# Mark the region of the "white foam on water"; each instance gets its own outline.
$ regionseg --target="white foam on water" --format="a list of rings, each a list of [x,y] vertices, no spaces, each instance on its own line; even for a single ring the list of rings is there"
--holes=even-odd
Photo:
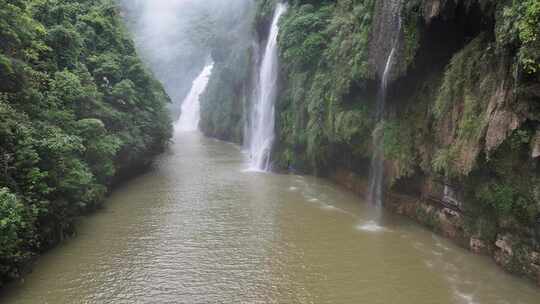
[[[317,198],[309,198],[308,201],[311,202],[317,202],[320,200]]]
[[[241,170],[242,173],[260,173],[265,174],[269,173],[269,172],[262,170],[256,169],[254,168],[251,167]]]
[[[321,208],[325,210],[335,210],[344,211],[332,205],[326,204],[324,204]]]
[[[320,204],[320,209],[327,211],[330,211],[342,213],[350,216],[354,218],[358,217],[357,216],[357,215],[351,212],[344,209],[342,209],[331,204],[330,204],[322,202]]]
[[[357,229],[362,231],[373,232],[385,232],[389,230],[387,229],[382,226],[381,226],[374,221],[368,221],[368,222],[356,226]]]
[[[291,191],[295,191],[299,189],[298,188],[293,186],[289,187],[290,192]]]
[[[474,296],[471,294],[466,294],[456,290],[455,289],[454,293],[460,301],[460,303],[467,304],[479,304],[479,302],[477,302],[474,300]]]
[[[446,251],[449,251],[450,249],[450,248],[446,246],[439,242],[435,244],[437,247],[442,249]]]
[[[455,275],[450,275],[445,278],[451,283],[456,283],[458,281],[458,277]]]
[[[446,251],[449,251],[450,249],[450,248],[444,245],[441,241],[440,237],[432,233],[432,238],[435,242],[435,246],[440,248]]]
[[[424,253],[429,255],[431,252],[429,248],[426,248],[424,244],[420,242],[416,242],[413,244],[413,248],[414,248],[420,252]]]
[[[439,247],[446,251],[450,251],[450,248],[443,245],[442,245]]]

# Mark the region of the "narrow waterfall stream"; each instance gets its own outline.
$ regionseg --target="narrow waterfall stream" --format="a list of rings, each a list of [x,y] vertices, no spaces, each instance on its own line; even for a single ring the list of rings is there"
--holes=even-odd
[[[249,151],[251,161],[250,170],[259,171],[268,171],[270,168],[270,156],[275,134],[274,135],[275,119],[275,101],[277,92],[278,70],[278,51],[277,38],[279,30],[279,19],[287,11],[287,5],[283,3],[278,3],[275,10],[265,50],[263,55],[256,86],[254,94],[254,100],[250,114],[248,135]]]
[[[197,78],[193,82],[191,89],[188,95],[184,100],[182,104],[181,110],[181,115],[175,125],[175,131],[197,131],[200,119],[200,96],[205,90],[209,80],[213,67],[213,61],[206,66],[204,68]]]
[[[394,41],[392,43],[392,48],[387,58],[383,73],[381,79],[377,95],[375,116],[375,120],[377,124],[372,136],[373,153],[370,166],[369,183],[368,195],[367,200],[378,209],[382,208],[383,200],[384,172],[384,117],[387,95],[387,90],[398,47],[399,41],[399,33],[401,30],[401,18],[399,14],[400,2],[396,2],[393,15],[391,16],[392,22],[395,26],[396,33]]]
[[[382,78],[377,99],[376,118],[377,126],[373,134],[373,146],[374,152],[371,161],[370,168],[368,200],[371,204],[375,205],[377,208],[381,208],[383,199],[382,191],[384,180],[384,166],[383,127],[383,118],[385,106],[388,81],[388,77],[394,60],[395,48],[393,48],[390,53],[386,65]]]

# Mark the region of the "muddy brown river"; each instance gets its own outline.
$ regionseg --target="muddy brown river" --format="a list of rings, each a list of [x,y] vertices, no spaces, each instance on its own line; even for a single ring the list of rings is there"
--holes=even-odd
[[[196,132],[177,135],[171,150],[159,159],[153,171],[131,181],[113,193],[103,210],[82,220],[78,227],[78,235],[40,258],[32,273],[2,292],[0,303],[321,303],[411,304],[480,303],[540,304],[540,292],[534,285],[505,273],[488,258],[474,255],[404,218],[383,213],[382,226],[375,225],[373,209],[355,195],[327,181],[311,177],[250,172],[245,170],[248,165],[246,157],[237,146],[206,138]]]

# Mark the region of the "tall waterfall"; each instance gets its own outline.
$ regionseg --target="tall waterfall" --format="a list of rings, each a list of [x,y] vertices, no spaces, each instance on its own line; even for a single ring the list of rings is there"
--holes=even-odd
[[[175,125],[175,131],[197,131],[200,119],[200,96],[205,90],[209,80],[213,67],[213,61],[211,63],[207,65],[193,82],[192,86],[189,93],[182,103],[181,110],[181,115]]]
[[[384,145],[383,141],[384,133],[384,116],[387,94],[387,89],[394,64],[399,42],[399,33],[401,30],[401,19],[399,13],[400,6],[398,1],[398,5],[394,7],[394,11],[390,18],[396,32],[394,40],[392,43],[392,48],[387,58],[384,70],[381,79],[377,96],[375,118],[377,124],[373,134],[372,144],[373,148],[373,153],[370,166],[368,201],[379,208],[382,206],[383,201],[384,169]]]
[[[386,101],[388,79],[395,53],[395,48],[393,48],[387,60],[387,61],[380,85],[377,100],[376,112],[375,116],[378,123],[373,134],[373,149],[374,149],[371,161],[370,169],[369,184],[368,201],[378,207],[382,206],[382,198],[383,200],[382,192],[384,172],[384,161],[383,132],[383,126],[381,123],[383,119],[384,112]]]
[[[279,18],[287,11],[287,5],[279,2],[276,7],[271,25],[270,31],[261,64],[254,94],[254,100],[251,110],[248,128],[248,142],[251,161],[250,170],[267,171],[270,169],[270,155],[275,135],[274,133],[275,121],[275,108],[274,104],[277,92],[278,70],[278,53],[277,38],[279,30],[278,24]]]

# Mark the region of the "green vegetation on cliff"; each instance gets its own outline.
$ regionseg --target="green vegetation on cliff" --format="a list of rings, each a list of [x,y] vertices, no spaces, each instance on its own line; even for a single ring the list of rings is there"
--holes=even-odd
[[[282,16],[278,38],[280,63],[280,87],[276,104],[276,138],[272,155],[275,167],[322,175],[345,171],[367,179],[372,152],[372,135],[381,131],[383,138],[385,189],[410,194],[420,199],[448,200],[444,193],[445,185],[454,192],[455,209],[464,211],[458,217],[467,236],[485,242],[485,247],[495,256],[506,255],[496,246],[510,240],[519,257],[495,258],[509,270],[534,277],[533,252],[540,252],[540,72],[540,1],[446,0],[379,1],[375,0],[291,0],[286,14]],[[237,63],[219,73],[203,104],[203,129],[210,130],[207,134],[240,141],[241,111],[250,110],[245,92],[252,82],[252,74],[245,65],[251,62],[229,54],[228,59],[222,62]],[[390,50],[395,47],[396,59],[391,68],[384,117],[378,124],[374,120],[379,84]],[[259,45],[265,41],[276,0],[259,0],[254,25]],[[246,44],[242,53],[256,65],[261,50]],[[399,33],[387,22],[395,20],[392,10],[396,10],[401,20]],[[435,227],[439,217],[433,212],[428,222]],[[226,90],[232,83],[235,90]]]
[[[211,56],[214,61],[214,67],[206,91],[201,97],[201,115],[200,128],[205,135],[240,143],[243,139],[245,110],[252,95],[251,91],[252,67],[254,51],[252,24],[255,12],[251,4],[245,2],[242,6],[238,6],[234,16],[224,14],[220,20],[216,21],[217,26],[213,30],[213,40],[209,47],[211,51]]]
[[[374,126],[372,118],[377,89],[374,67],[369,64],[370,35],[385,35],[372,30],[377,15],[374,1],[339,0],[335,1],[294,1],[281,22],[279,41],[283,76],[281,96],[278,102],[277,121],[279,136],[275,158],[280,166],[325,174],[340,165],[365,175],[371,151],[371,134],[376,130],[383,132],[388,187],[403,179],[418,176],[441,176],[463,182],[474,171],[481,171],[493,162],[500,146],[516,132],[526,133],[524,147],[528,147],[529,156],[515,161],[536,167],[536,161],[530,157],[540,123],[538,103],[538,37],[540,30],[537,25],[540,14],[538,1],[461,1],[456,5],[444,0],[437,7],[430,1],[410,1],[403,6],[401,14],[403,24],[400,39],[399,57],[389,98],[389,106],[383,122]],[[533,221],[539,210],[534,200],[534,187],[520,187],[528,193],[527,208]],[[533,169],[529,180],[534,180],[538,174]],[[264,1],[260,8],[265,8],[272,1]],[[435,39],[448,35],[448,42]]]
[[[374,1],[364,1],[296,1],[282,20],[279,38],[281,63],[284,74],[283,79],[283,91],[277,105],[277,123],[280,140],[277,149],[278,161],[281,166],[290,166],[300,170],[322,172],[336,165],[336,160],[341,161],[346,154],[348,159],[367,157],[367,144],[373,124],[369,113],[372,97],[353,95],[353,91],[360,92],[368,87],[368,47]]]
[[[116,4],[107,0],[6,0],[0,4],[0,283],[19,276],[23,268],[34,255],[53,245],[71,232],[73,219],[83,212],[98,207],[113,181],[147,165],[153,156],[164,149],[171,135],[170,123],[166,109],[169,99],[161,86],[146,69],[136,54],[133,43],[124,28]]]
[[[363,0],[309,1],[290,1],[290,9],[281,21],[279,38],[281,73],[281,90],[276,106],[276,122],[278,137],[273,157],[279,167],[326,175],[341,167],[367,178],[370,158],[373,150],[371,137],[374,132],[383,132],[386,188],[405,191],[421,196],[428,195],[425,185],[441,182],[451,184],[460,195],[467,233],[486,241],[492,249],[497,239],[510,234],[515,240],[516,251],[529,252],[540,250],[540,159],[540,1],[494,1],[490,0],[434,1],[422,0],[404,1],[400,13],[402,22],[398,46],[398,59],[392,71],[384,120],[377,124],[373,120],[379,79],[384,67],[374,65],[381,52],[389,52],[388,46],[380,45],[386,39],[374,39],[381,35],[389,37],[394,33],[374,32],[386,28],[380,25],[385,2]],[[526,258],[500,262],[513,271],[534,276]],[[258,20],[265,20],[273,1],[259,1]]]

